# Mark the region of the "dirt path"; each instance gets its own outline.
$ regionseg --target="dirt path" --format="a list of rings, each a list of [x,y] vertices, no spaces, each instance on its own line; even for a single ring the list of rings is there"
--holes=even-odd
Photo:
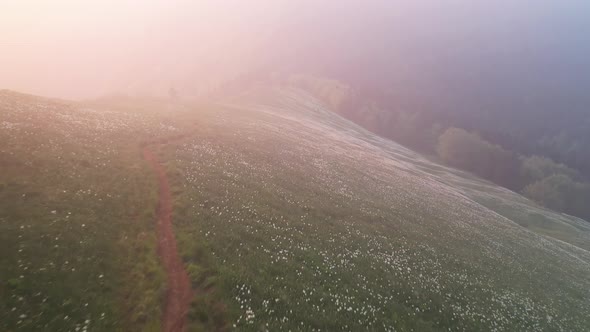
[[[157,157],[152,151],[148,145],[143,148],[143,157],[151,166],[158,178],[159,186],[159,199],[157,211],[158,220],[157,225],[158,251],[162,265],[163,265],[167,276],[167,287],[165,305],[162,316],[162,327],[164,332],[173,332],[184,331],[186,324],[186,317],[189,310],[192,297],[191,283],[178,254],[177,247],[172,221],[172,197],[169,183],[165,168],[162,166]]]

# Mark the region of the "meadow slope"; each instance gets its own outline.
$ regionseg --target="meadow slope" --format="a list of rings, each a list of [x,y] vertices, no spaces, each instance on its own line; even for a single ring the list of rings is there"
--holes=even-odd
[[[195,285],[213,285],[210,295],[225,303],[227,320],[242,330],[447,330],[585,330],[589,329],[590,281],[589,227],[585,221],[544,210],[517,194],[458,171],[437,165],[393,142],[379,138],[329,111],[320,101],[297,89],[257,88],[231,100],[197,111],[197,130],[191,138],[164,153],[176,188],[177,206],[175,218],[180,247]],[[207,321],[207,315],[194,316]]]
[[[133,112],[127,112],[125,107],[106,108],[43,98],[0,90],[0,331],[76,331],[159,330],[161,300],[164,293],[165,277],[156,254],[155,211],[157,200],[157,182],[151,171],[142,159],[139,144],[142,139],[169,135],[176,130],[136,102]]]
[[[142,143],[157,142],[151,149],[167,172],[173,203],[172,221],[180,256],[192,284],[193,298],[188,316],[188,330],[273,330],[311,331],[344,330],[405,331],[456,330],[584,331],[590,328],[590,223],[542,209],[521,196],[465,173],[437,164],[389,140],[382,139],[331,112],[325,104],[299,89],[256,87],[240,95],[213,103],[188,106],[155,101],[117,100],[83,103],[50,100],[3,91],[0,97],[0,330],[159,330],[167,280],[156,252],[156,227],[157,181],[142,156]]]

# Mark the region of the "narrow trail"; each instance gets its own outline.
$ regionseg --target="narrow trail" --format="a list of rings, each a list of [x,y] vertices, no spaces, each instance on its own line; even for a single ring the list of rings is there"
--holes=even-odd
[[[143,149],[143,157],[151,166],[158,178],[159,186],[159,195],[157,213],[158,222],[157,227],[158,253],[167,277],[167,287],[165,305],[162,315],[162,327],[164,332],[179,332],[185,330],[187,320],[187,316],[192,298],[192,293],[190,280],[184,268],[183,263],[178,254],[177,246],[172,221],[173,202],[167,174],[165,169],[147,144]]]

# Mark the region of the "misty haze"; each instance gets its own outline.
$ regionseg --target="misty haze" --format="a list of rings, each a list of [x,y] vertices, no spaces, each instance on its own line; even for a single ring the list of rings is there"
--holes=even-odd
[[[358,1],[266,0],[243,1],[135,0],[75,1],[0,0],[0,331],[590,331],[590,2],[581,0],[379,0]]]

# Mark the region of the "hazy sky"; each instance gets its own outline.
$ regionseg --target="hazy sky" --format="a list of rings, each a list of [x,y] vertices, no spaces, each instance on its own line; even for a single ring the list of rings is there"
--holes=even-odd
[[[256,6],[245,5],[246,1],[196,1],[112,0],[90,1],[66,0],[38,1],[24,0],[12,1],[0,0],[0,87],[28,91],[41,94],[71,97],[93,95],[120,89],[148,88],[152,85],[158,87],[180,84],[190,76],[213,70],[228,71],[249,60],[248,50],[257,47],[268,31],[265,25],[273,25],[280,12],[280,1],[258,1]]]
[[[45,95],[74,98],[95,96],[113,92],[162,92],[172,85],[191,93],[224,78],[260,65],[271,63],[280,67],[338,72],[344,69],[371,75],[400,76],[399,84],[419,80],[456,79],[456,84],[500,72],[523,71],[519,75],[549,79],[574,79],[586,83],[590,59],[590,1],[580,0],[373,0],[365,1],[257,0],[253,1],[127,0],[78,1],[74,0],[0,0],[0,87]],[[375,64],[381,65],[383,70],[375,70]]]

